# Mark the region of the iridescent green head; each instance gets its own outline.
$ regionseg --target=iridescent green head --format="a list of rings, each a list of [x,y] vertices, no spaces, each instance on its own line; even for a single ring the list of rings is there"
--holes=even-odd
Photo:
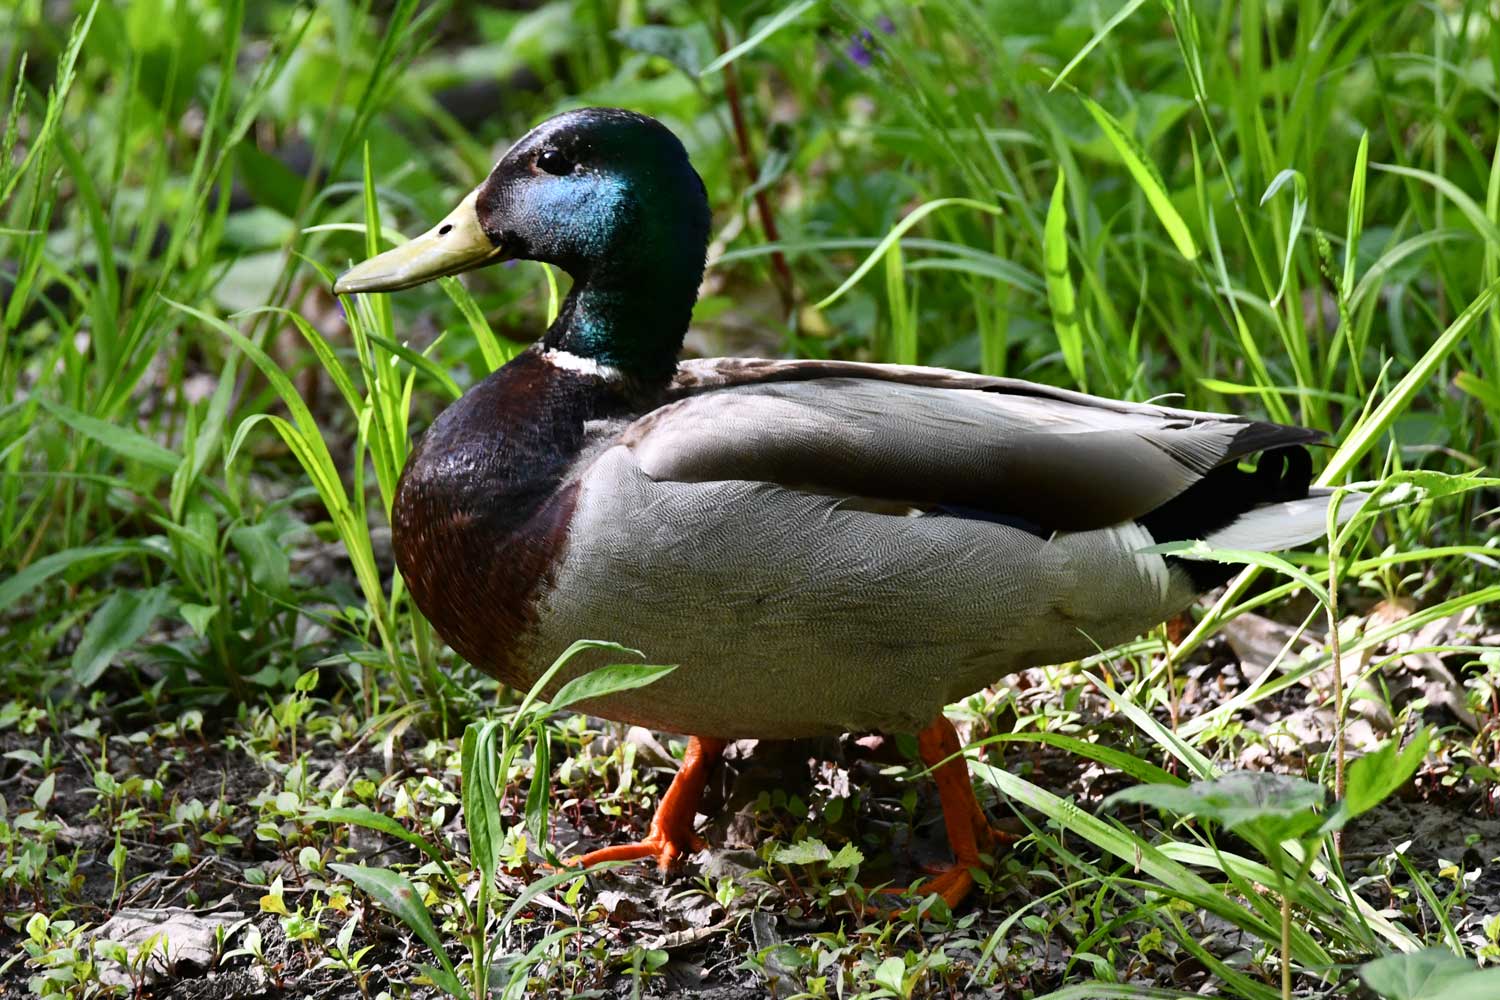
[[[544,343],[644,379],[664,378],[671,371],[689,321],[704,266],[711,219],[705,189],[678,138],[657,120],[622,109],[588,108],[557,115],[526,134],[503,157],[483,183],[435,227],[406,244],[356,266],[337,279],[336,293],[395,290],[506,259],[520,258],[552,263],[573,276],[574,285]]]

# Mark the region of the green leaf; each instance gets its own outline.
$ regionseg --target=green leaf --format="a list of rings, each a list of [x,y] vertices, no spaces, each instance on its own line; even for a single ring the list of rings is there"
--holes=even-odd
[[[430,914],[420,895],[410,881],[398,873],[385,869],[335,863],[328,866],[352,882],[409,927],[434,953],[450,977],[455,975],[454,969],[444,950]],[[459,996],[468,997],[461,985]]]
[[[876,982],[902,997],[907,996],[904,987],[905,964],[902,958],[893,956],[884,960],[876,970],[873,977]]]
[[[219,611],[218,604],[204,605],[192,603],[183,603],[178,610],[181,617],[200,638],[205,635],[209,624]]]
[[[1080,99],[1121,158],[1181,255],[1188,260],[1195,260],[1200,252],[1185,221],[1176,209],[1154,164],[1145,154],[1136,141],[1108,111],[1086,96],[1079,94]]]
[[[1454,204],[1489,245],[1500,245],[1500,228],[1467,193],[1450,179],[1429,171],[1394,164],[1377,163],[1371,164],[1376,170],[1419,180],[1429,185]]]
[[[590,872],[621,866],[631,863],[622,861],[611,861],[587,868],[576,868],[557,872],[532,882],[517,896],[500,921],[499,929],[502,934],[517,915],[537,896],[559,885],[585,877]]]
[[[1479,400],[1484,407],[1495,413],[1500,413],[1500,383],[1482,378],[1469,372],[1462,372],[1454,377],[1454,383],[1457,388]]]
[[[1185,785],[1186,781],[1155,765],[1118,749],[1059,733],[1026,731],[1015,733],[998,734],[974,743],[976,747],[994,743],[1022,742],[1027,743],[1038,743],[1062,749],[1073,755],[1097,761],[1143,783],[1150,784]]]
[[[1061,84],[1076,66],[1083,61],[1094,48],[1115,28],[1144,4],[1146,0],[1128,0],[1089,40],[1060,71],[1048,88],[1049,92]]]
[[[1065,363],[1075,383],[1082,389],[1087,386],[1083,355],[1082,336],[1077,309],[1075,292],[1069,268],[1069,256],[1066,232],[1067,214],[1065,199],[1065,173],[1059,170],[1052,194],[1044,228],[1043,251],[1045,278],[1053,324]]]
[[[788,5],[766,20],[745,40],[722,54],[702,70],[699,75],[706,76],[718,71],[762,43],[767,38],[815,6],[818,0],[799,0],[799,2]]]
[[[363,807],[341,807],[335,808],[312,810],[303,814],[303,819],[309,822],[351,823],[396,838],[416,848],[439,866],[454,885],[458,885],[440,851],[425,838],[408,830],[394,819]]]
[[[1264,206],[1288,181],[1294,182],[1294,201],[1281,280],[1277,292],[1269,303],[1273,307],[1277,306],[1284,295],[1289,279],[1297,239],[1303,227],[1308,206],[1307,182],[1305,177],[1298,171],[1291,169],[1284,169],[1274,178],[1261,198],[1260,205]]]
[[[256,587],[273,596],[284,597],[290,593],[290,565],[289,558],[279,539],[276,526],[268,522],[253,525],[240,525],[232,529],[228,535],[248,571],[249,578]]]
[[[176,470],[181,460],[178,455],[135,430],[86,415],[61,404],[39,399],[41,406],[67,426],[92,439],[126,459],[136,461],[162,472],[171,473]]]
[[[418,964],[418,970],[451,996],[463,998],[469,995],[459,979],[454,973],[423,964]]]
[[[613,39],[626,48],[645,54],[662,58],[689,77],[695,77],[703,71],[708,42],[707,37],[700,25],[693,28],[664,25],[641,25],[614,29],[610,34]]]
[[[168,604],[168,590],[163,586],[145,591],[125,590],[116,591],[96,610],[83,630],[82,638],[72,657],[72,676],[77,683],[85,687],[93,686],[119,653],[139,640]]]
[[[528,834],[539,850],[548,842],[550,811],[550,740],[548,727],[539,725],[535,728],[537,736],[533,759],[533,769],[525,805],[525,821]]]
[[[420,373],[435,383],[443,390],[450,400],[457,400],[462,394],[462,390],[446,370],[426,356],[392,340],[373,332],[367,334],[370,340],[413,366]]]
[[[49,90],[46,109],[41,122],[27,137],[25,157],[18,167],[6,174],[0,172],[0,204],[8,204],[15,187],[27,173],[27,169],[37,155],[52,149],[51,134],[61,120],[65,99],[73,84],[78,57],[100,5],[100,0],[94,0],[87,13],[73,22],[66,49],[57,61],[52,84]]]
[[[644,658],[644,653],[609,641],[584,639],[575,641],[563,651],[533,684],[516,709],[515,717],[519,720],[530,719],[529,713],[548,714],[552,709],[545,704],[534,707],[554,678],[572,658],[587,650],[594,649],[617,653],[630,654]]]
[[[1481,476],[1477,470],[1457,475],[1438,472],[1434,470],[1401,470],[1377,482],[1366,483],[1353,488],[1374,490],[1372,509],[1382,510],[1395,507],[1413,505],[1460,494],[1476,489],[1493,489],[1500,485],[1500,478]]]
[[[918,222],[936,210],[952,206],[965,207],[996,216],[1004,214],[998,206],[972,199],[955,197],[935,199],[918,206],[901,219],[875,246],[862,263],[831,293],[815,304],[814,308],[818,310],[825,309],[840,298],[872,269],[875,265],[883,260],[890,247],[898,241]]]
[[[1195,782],[1185,787],[1158,785],[1135,786],[1110,795],[1103,804],[1106,809],[1125,803],[1141,804],[1217,822],[1226,829],[1256,838],[1263,849],[1290,839],[1301,839],[1318,829],[1323,819],[1315,810],[1323,804],[1327,793],[1322,785],[1275,773],[1242,770],[1228,772],[1215,779]]]
[[[1005,770],[977,759],[969,761],[971,772],[1017,802],[1037,810],[1072,836],[1082,837],[1157,881],[1165,892],[1190,904],[1193,908],[1205,910],[1262,939],[1275,940],[1279,933],[1274,924],[1255,910],[1236,901],[1234,896],[1209,883],[1193,869],[1170,858],[1158,847],[1045,790]],[[1293,948],[1298,960],[1310,964],[1326,964],[1333,961],[1320,945],[1299,926],[1293,925]]]
[[[578,676],[564,684],[548,702],[549,711],[555,712],[577,703],[647,686],[675,670],[677,665],[625,664],[611,664]]]
[[[56,773],[48,773],[41,781],[33,794],[33,802],[38,810],[45,811],[53,796],[55,787]]]
[[[792,845],[779,848],[773,853],[773,860],[779,863],[787,864],[804,865],[830,861],[835,857],[827,845],[817,838],[806,838]]]
[[[842,870],[856,867],[864,862],[865,856],[853,843],[845,843],[827,864],[829,868],[835,870]]]
[[[1346,302],[1350,302],[1355,286],[1355,274],[1359,243],[1363,229],[1368,168],[1369,132],[1364,131],[1358,148],[1349,196],[1344,265],[1340,285],[1340,294]]]
[[[499,809],[497,734],[503,730],[503,723],[492,721],[469,723],[464,732],[461,749],[461,796],[473,863],[478,867],[487,886],[493,886],[504,834]]]
[[[489,371],[494,371],[510,360],[523,349],[524,345],[507,340],[503,341],[494,333],[483,311],[464,286],[454,277],[438,278],[438,285],[458,308],[469,324],[470,332],[474,336]]]
[[[1443,360],[1487,311],[1500,289],[1500,279],[1486,286],[1432,343],[1421,357],[1375,409],[1347,434],[1316,480],[1316,486],[1335,486],[1354,465],[1389,429],[1396,419],[1429,384],[1433,374]]]
[[[1393,954],[1359,966],[1359,975],[1365,986],[1376,993],[1384,1000],[1491,1000],[1500,995],[1500,969],[1477,970],[1473,963],[1442,948],[1428,948],[1413,953]]]
[[[328,510],[353,566],[362,592],[377,623],[384,620],[386,599],[379,568],[373,554],[367,525],[352,503],[317,423],[298,390],[278,364],[258,346],[222,319],[171,299],[165,299],[168,304],[219,331],[249,356],[280,397],[292,417],[292,421],[267,413],[251,414],[242,421],[225,456],[225,465],[232,463],[251,428],[264,420],[275,428],[309,476]]]
[[[1194,774],[1203,779],[1216,777],[1218,773],[1212,762],[1195,747],[1176,732],[1166,727],[1147,711],[1119,692],[1103,676],[1086,670],[1084,675],[1100,690],[1110,698],[1113,708],[1134,724],[1156,744],[1179,760]]]
[[[570,937],[583,932],[583,927],[563,927],[543,937],[534,943],[524,956],[513,963],[511,976],[502,992],[491,986],[490,996],[499,1000],[522,1000],[532,993],[526,989],[530,982],[531,975],[548,956],[560,954],[559,943]],[[645,963],[648,970],[653,970],[664,964],[667,957],[667,952],[652,949],[646,953]],[[662,958],[661,962],[653,961],[658,954]]]
[[[269,664],[254,673],[244,676],[245,681],[267,689],[281,687],[294,674],[294,668],[290,666],[285,668],[285,674],[282,668]]]
[[[1373,808],[1406,783],[1423,761],[1431,739],[1431,730],[1425,727],[1413,737],[1405,748],[1398,750],[1399,737],[1385,741],[1379,748],[1350,762],[1346,775],[1345,794],[1336,814],[1329,821],[1333,829]]]
[[[365,404],[343,363],[338,357],[333,345],[302,316],[288,309],[267,306],[242,311],[238,316],[249,317],[267,313],[283,317],[294,325],[314,352],[320,364],[344,399],[351,412],[358,414],[363,410]]]
[[[68,549],[43,557],[0,583],[0,611],[6,610],[13,603],[52,577],[67,570],[76,565],[100,559],[118,559],[125,556],[144,553],[150,551],[135,545],[109,545],[105,546],[87,546]]]
[[[1328,602],[1327,593],[1317,580],[1306,571],[1277,554],[1255,551],[1214,547],[1201,540],[1180,540],[1144,547],[1138,550],[1141,554],[1155,554],[1172,555],[1185,559],[1249,565],[1278,572],[1296,581],[1306,588],[1310,595],[1326,606]]]
[[[238,168],[235,175],[245,186],[257,205],[269,207],[289,219],[296,218],[304,180],[280,160],[258,149],[251,140],[246,139],[235,145],[234,154]]]

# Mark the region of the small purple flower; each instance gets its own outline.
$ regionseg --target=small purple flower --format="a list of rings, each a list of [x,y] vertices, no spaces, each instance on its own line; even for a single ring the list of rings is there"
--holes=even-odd
[[[873,62],[873,54],[871,50],[873,46],[873,37],[869,31],[863,31],[853,37],[846,48],[846,54],[851,61],[862,68],[869,68]]]
[[[871,30],[862,30],[852,38],[846,47],[846,54],[851,61],[862,68],[869,68],[873,63],[875,54],[879,49],[879,45]],[[896,25],[889,16],[883,15],[877,19],[876,26],[884,35],[893,35],[896,31]]]

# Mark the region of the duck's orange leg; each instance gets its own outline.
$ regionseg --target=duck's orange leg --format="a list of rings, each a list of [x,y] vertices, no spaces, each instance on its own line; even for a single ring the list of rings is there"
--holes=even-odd
[[[607,861],[655,858],[660,869],[665,872],[679,856],[701,849],[703,842],[693,831],[693,824],[709,772],[727,744],[724,740],[695,736],[690,738],[681,767],[658,806],[645,839],[636,843],[606,847],[568,860],[566,864],[586,866]]]
[[[931,769],[938,788],[947,834],[954,857],[954,865],[938,869],[935,876],[910,889],[890,889],[882,891],[901,894],[909,892],[940,895],[951,909],[966,897],[974,884],[971,869],[981,866],[980,853],[991,849],[996,837],[977,801],[955,729],[945,716],[940,715],[917,736],[920,759]]]

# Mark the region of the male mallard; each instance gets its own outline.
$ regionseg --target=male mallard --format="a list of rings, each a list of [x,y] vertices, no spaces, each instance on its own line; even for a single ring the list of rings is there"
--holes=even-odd
[[[1127,639],[1186,608],[1197,593],[1227,578],[1223,566],[1143,553],[1152,544],[1194,537],[1237,550],[1285,548],[1323,533],[1327,494],[1309,490],[1312,431],[1222,415],[1113,401],[1031,383],[930,368],[837,362],[724,359],[677,362],[703,273],[711,219],[704,186],[675,135],[655,120],[622,109],[584,109],[552,117],[519,140],[480,185],[431,231],[349,270],[334,285],[338,294],[400,289],[505,259],[543,260],[567,270],[575,284],[543,340],[472,388],[435,420],[408,460],[392,508],[396,560],[418,605],[456,652],[511,684],[525,689],[576,638],[612,639],[679,668],[651,686],[591,702],[592,714],[690,736],[686,758],[642,842],[595,851],[581,861],[653,857],[663,866],[700,843],[691,831],[706,772],[729,739],[801,737],[839,731],[919,731],[920,757],[935,770],[955,865],[925,885],[954,905],[965,895],[990,834],[942,707],[1020,668],[1066,660]],[[1266,451],[1255,473],[1238,470],[1238,459]]]

